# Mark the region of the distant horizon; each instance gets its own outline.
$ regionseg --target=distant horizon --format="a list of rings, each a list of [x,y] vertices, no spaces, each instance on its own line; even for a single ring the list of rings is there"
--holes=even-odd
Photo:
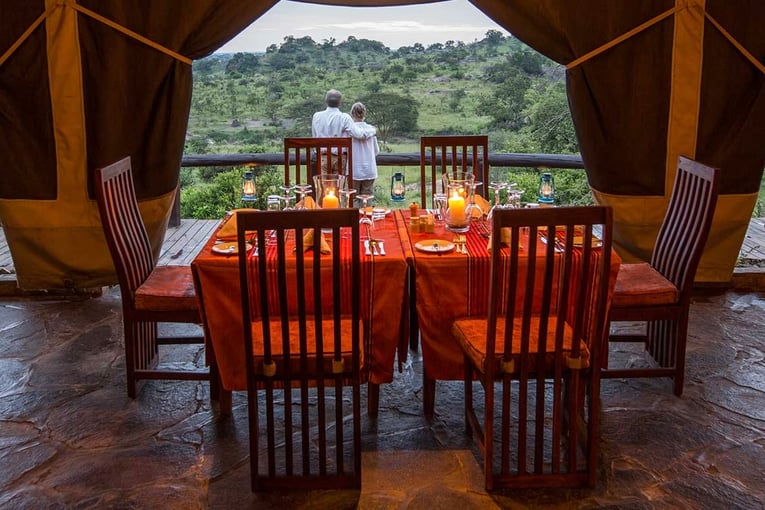
[[[470,43],[483,39],[489,30],[498,30],[506,36],[511,35],[466,0],[450,0],[434,4],[392,7],[346,7],[330,6],[281,0],[260,18],[215,52],[220,54],[244,52],[263,53],[273,44],[280,45],[288,35],[298,39],[309,36],[317,43],[333,39],[338,43],[345,41],[349,36],[378,41],[392,50],[419,43],[425,46],[449,41]],[[285,34],[286,29],[293,33]]]

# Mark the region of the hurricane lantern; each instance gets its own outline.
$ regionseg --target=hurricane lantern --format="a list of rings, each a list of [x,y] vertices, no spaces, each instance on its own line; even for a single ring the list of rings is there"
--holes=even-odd
[[[254,174],[252,170],[246,170],[242,178],[242,193],[241,200],[244,202],[255,202],[257,198],[256,193],[256,187],[255,183]]]
[[[549,172],[545,172],[539,177],[538,196],[538,202],[541,204],[553,204],[555,197],[555,187],[553,175]]]
[[[400,172],[396,172],[391,176],[390,191],[391,200],[395,202],[405,201],[405,178],[404,174]]]

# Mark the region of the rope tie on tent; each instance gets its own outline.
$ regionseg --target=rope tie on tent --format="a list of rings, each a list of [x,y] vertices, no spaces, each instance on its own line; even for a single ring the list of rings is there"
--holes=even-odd
[[[60,0],[42,13],[6,51],[0,57],[0,66],[23,44],[39,25],[57,9],[64,7],[69,7],[102,23],[179,61],[188,65],[192,65],[192,60],[119,24],[111,20],[77,4],[76,0]]]
[[[759,61],[712,17],[706,10],[697,3],[697,0],[686,0],[677,3],[675,7],[666,11],[643,23],[625,33],[578,58],[566,65],[566,69],[569,70],[606,51],[626,40],[658,23],[682,10],[688,9],[692,7],[702,11],[705,17],[738,51],[758,69],[761,73],[765,74],[765,65]]]
[[[153,48],[174,58],[179,61],[188,65],[192,65],[192,60],[149,39],[111,20],[77,4],[75,0],[64,0],[67,5],[75,10],[107,25],[116,30]]]
[[[59,7],[58,5],[52,5],[37,18],[27,29],[9,48],[9,49],[0,56],[0,66],[15,52],[32,33],[53,11]]]

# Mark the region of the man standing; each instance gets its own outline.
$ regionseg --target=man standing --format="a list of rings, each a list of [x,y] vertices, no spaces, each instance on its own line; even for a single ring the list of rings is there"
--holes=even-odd
[[[366,139],[376,135],[376,128],[369,126],[362,126],[355,123],[350,115],[341,111],[342,95],[339,91],[332,89],[326,93],[325,100],[327,106],[325,110],[316,112],[312,119],[312,137],[351,137],[359,139]],[[337,156],[333,153],[331,158],[321,157],[321,173],[346,173],[347,155],[343,154]]]

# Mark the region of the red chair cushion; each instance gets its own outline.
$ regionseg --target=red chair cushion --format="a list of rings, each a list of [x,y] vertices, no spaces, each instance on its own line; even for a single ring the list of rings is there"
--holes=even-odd
[[[486,353],[487,323],[486,319],[465,318],[456,320],[452,327],[452,333],[475,367],[485,373],[487,357]],[[503,358],[506,323],[504,319],[498,318],[496,328],[495,350],[497,354],[491,358],[495,364],[495,372],[501,372],[501,362]],[[555,331],[557,327],[557,321],[552,317],[549,322],[545,350],[547,354],[544,361],[545,365],[542,369],[547,370],[553,366],[555,359]],[[511,359],[515,362],[516,372],[519,368],[521,327],[520,321],[516,321],[513,325],[513,342]],[[540,348],[537,343],[540,321],[539,317],[532,317],[529,347],[529,353],[536,354]],[[563,348],[561,353],[570,356],[573,342],[573,330],[568,324],[564,324]],[[588,347],[584,341],[580,341],[579,357],[581,361],[581,368],[588,368],[590,355]],[[533,371],[537,370],[535,356],[531,356],[531,360],[534,364],[529,368]]]
[[[192,274],[189,266],[157,266],[152,272],[145,282],[135,291],[135,310],[158,311],[181,311],[198,310],[198,304],[195,292]]]
[[[613,308],[624,308],[673,304],[678,302],[680,294],[678,288],[647,263],[635,263],[631,264],[621,264],[619,270],[616,281],[612,304]]]

